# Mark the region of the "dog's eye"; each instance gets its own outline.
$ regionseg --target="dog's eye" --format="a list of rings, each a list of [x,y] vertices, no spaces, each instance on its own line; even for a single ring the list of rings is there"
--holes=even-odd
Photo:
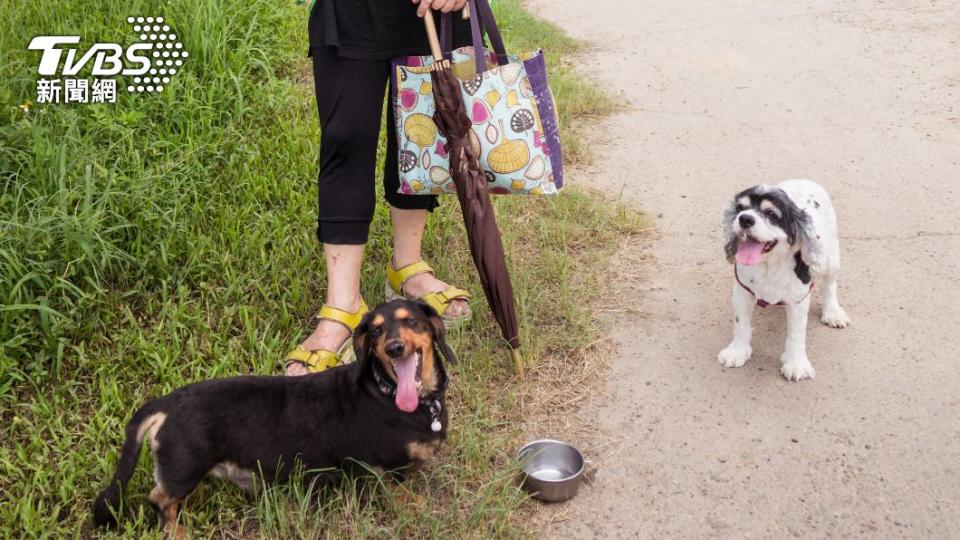
[[[745,210],[747,208],[743,205],[738,203],[735,208],[737,212],[741,212]]]
[[[404,319],[404,322],[410,325],[414,325],[417,323],[417,319],[411,316]]]
[[[382,332],[382,327],[378,326],[376,326],[371,329],[370,333],[372,337],[376,337],[380,335]]]
[[[778,213],[774,210],[773,209],[769,209],[764,212],[766,216],[773,220],[778,220],[780,217]]]

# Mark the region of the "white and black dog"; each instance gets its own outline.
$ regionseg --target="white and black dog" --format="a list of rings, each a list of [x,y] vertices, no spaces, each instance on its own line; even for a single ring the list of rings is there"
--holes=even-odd
[[[830,197],[824,188],[812,180],[786,180],[774,186],[759,185],[737,194],[724,216],[725,250],[728,259],[734,266],[733,296],[734,320],[734,334],[732,342],[717,355],[718,362],[725,367],[741,367],[751,356],[751,317],[755,306],[782,305],[787,309],[787,333],[785,349],[781,357],[781,374],[790,381],[815,377],[815,371],[807,357],[805,339],[810,297],[815,284],[822,290],[822,323],[840,329],[849,324],[848,316],[838,302],[836,278],[840,268],[839,246],[836,215]]]

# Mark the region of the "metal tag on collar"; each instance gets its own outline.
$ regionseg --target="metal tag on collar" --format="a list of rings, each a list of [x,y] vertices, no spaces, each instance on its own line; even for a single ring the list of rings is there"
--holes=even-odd
[[[433,399],[429,406],[429,411],[431,415],[432,420],[431,425],[431,430],[434,432],[438,432],[442,430],[442,425],[439,418],[442,407],[437,399]]]

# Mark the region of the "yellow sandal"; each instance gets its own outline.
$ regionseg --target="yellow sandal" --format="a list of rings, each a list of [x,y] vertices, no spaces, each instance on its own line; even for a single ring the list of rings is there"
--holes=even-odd
[[[301,345],[287,355],[284,366],[288,368],[291,363],[298,362],[303,363],[310,373],[316,373],[343,363],[351,362],[355,357],[352,346],[352,334],[361,321],[363,316],[370,310],[361,297],[359,309],[353,313],[326,305],[322,306],[318,316],[321,320],[325,319],[337,322],[348,328],[351,334],[341,345],[337,351],[319,349],[311,351],[307,350]]]
[[[463,312],[457,316],[446,315],[447,308],[456,300],[470,300],[470,295],[469,291],[452,286],[441,292],[429,292],[418,298],[409,297],[403,291],[403,285],[411,278],[417,275],[425,273],[434,274],[434,270],[425,262],[421,260],[398,269],[394,265],[392,259],[387,265],[387,277],[385,285],[385,297],[388,301],[403,298],[422,301],[433,307],[442,318],[447,329],[470,320],[471,315],[470,306],[466,306]]]

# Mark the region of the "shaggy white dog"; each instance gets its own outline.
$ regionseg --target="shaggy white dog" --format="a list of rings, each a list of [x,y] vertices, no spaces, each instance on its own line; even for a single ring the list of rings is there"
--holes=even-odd
[[[725,367],[741,367],[751,356],[751,318],[755,306],[781,305],[785,307],[787,316],[787,333],[785,349],[781,356],[781,373],[788,380],[798,380],[815,377],[815,371],[806,354],[806,326],[812,291],[815,285],[822,291],[822,323],[840,329],[849,324],[848,316],[838,302],[836,281],[840,266],[839,245],[835,210],[828,194],[822,186],[810,180],[786,180],[774,186],[761,185],[750,188],[738,194],[725,214],[724,222],[726,255],[734,267],[733,297],[734,317],[734,336],[730,344],[717,355],[718,362]]]

